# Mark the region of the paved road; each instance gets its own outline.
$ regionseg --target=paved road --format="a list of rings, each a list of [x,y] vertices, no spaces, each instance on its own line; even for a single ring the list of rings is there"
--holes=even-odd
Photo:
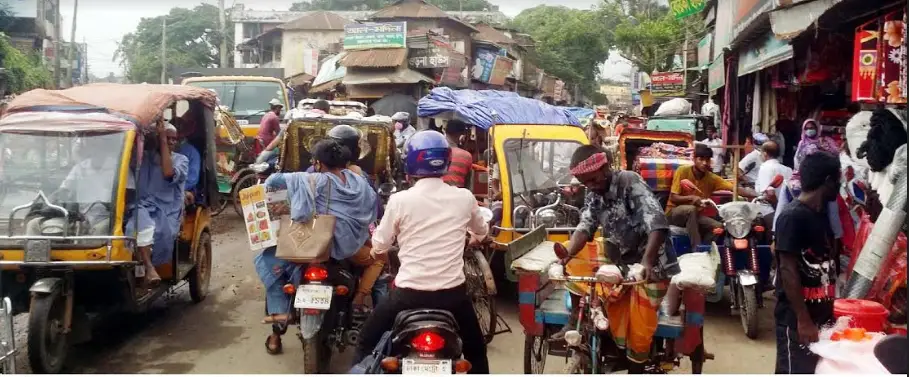
[[[267,355],[264,349],[264,340],[271,326],[259,324],[264,312],[263,289],[251,264],[253,253],[248,249],[240,219],[230,212],[216,219],[214,267],[211,294],[203,303],[195,305],[190,302],[187,290],[183,288],[158,303],[153,311],[138,317],[125,317],[100,329],[92,342],[74,347],[68,359],[67,371],[75,373],[230,373],[241,374],[264,373],[301,373],[302,350],[294,335],[284,336],[285,353],[278,356]],[[757,341],[748,340],[742,332],[738,317],[729,316],[727,303],[709,307],[705,332],[707,349],[716,355],[716,360],[707,362],[705,373],[772,373],[775,353],[772,325],[772,309],[774,302],[770,299],[762,313],[761,333]],[[523,334],[517,319],[516,297],[500,297],[497,307],[514,332],[497,336],[488,348],[492,373],[523,373]],[[350,358],[350,351],[335,358],[334,372],[343,373]],[[564,359],[551,357],[547,361],[547,373],[560,373]],[[20,348],[24,348],[25,318],[23,314],[17,318]],[[25,349],[19,357],[21,372],[28,372]],[[684,361],[679,373],[691,372]]]

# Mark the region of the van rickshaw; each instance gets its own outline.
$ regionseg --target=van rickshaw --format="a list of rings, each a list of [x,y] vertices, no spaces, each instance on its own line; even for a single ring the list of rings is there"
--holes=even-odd
[[[487,206],[496,207],[495,198],[487,198],[487,194],[494,191],[488,178],[488,166],[493,161],[500,161],[496,166],[500,179],[502,206],[500,223],[493,229],[498,244],[505,244],[531,230],[532,224],[546,224],[553,239],[567,240],[569,233],[580,219],[580,210],[571,204],[561,189],[570,186],[571,177],[568,171],[571,155],[578,146],[589,143],[577,118],[564,108],[547,105],[541,101],[520,97],[514,92],[459,90],[455,91],[448,88],[436,88],[418,102],[418,115],[424,129],[431,121],[441,130],[449,119],[458,119],[472,126],[471,139],[461,145],[478,159],[467,185],[479,200],[487,199]],[[490,265],[493,253],[491,248],[467,250],[465,264],[468,286],[481,326],[488,342],[497,334],[511,331],[510,326],[496,313],[494,297],[497,291],[494,274]],[[505,253],[505,276],[512,281],[518,280],[507,267],[511,262],[510,253]],[[504,330],[496,331],[498,326],[504,326]],[[516,191],[515,187],[527,187]]]
[[[70,345],[90,340],[92,323],[119,312],[143,312],[159,297],[188,283],[190,296],[195,303],[207,296],[212,264],[212,236],[210,228],[210,208],[218,193],[215,173],[214,92],[186,86],[94,84],[59,91],[35,90],[19,96],[10,106],[11,112],[0,121],[0,147],[15,148],[16,161],[4,161],[2,174],[15,178],[5,181],[12,187],[0,205],[0,249],[3,293],[12,299],[14,313],[29,312],[28,349],[30,366],[36,373],[60,373]],[[133,187],[144,187],[131,173],[131,161],[162,117],[188,132],[187,139],[202,155],[197,203],[184,208],[180,229],[170,261],[156,268],[162,283],[149,289],[140,285],[141,267],[134,232],[125,232],[125,224],[133,219],[128,208],[135,195]],[[106,187],[110,199],[84,203],[81,185],[73,187],[74,195],[58,192],[62,184],[84,158],[83,150],[78,150],[87,140],[106,143],[110,148],[91,150],[92,158],[105,157],[115,166],[109,182],[95,182],[91,195],[96,195],[99,187]],[[85,218],[95,215],[97,219],[93,225]]]

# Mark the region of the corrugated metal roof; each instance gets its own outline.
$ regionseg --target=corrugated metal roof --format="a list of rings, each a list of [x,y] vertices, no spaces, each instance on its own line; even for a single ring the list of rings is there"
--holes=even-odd
[[[400,0],[393,4],[377,11],[368,18],[371,20],[385,20],[401,18],[424,19],[447,19],[453,22],[460,24],[466,28],[476,31],[473,26],[451,16],[436,6],[428,3],[422,0]]]
[[[310,94],[325,92],[327,92],[335,88],[339,84],[341,84],[342,79],[337,79],[333,80],[317,85],[313,86],[309,91]]]
[[[333,12],[317,11],[305,15],[292,21],[285,23],[278,27],[285,30],[344,30],[344,25],[351,23],[351,21]]]
[[[480,40],[505,45],[512,45],[516,42],[500,31],[484,23],[480,23],[473,26],[480,32],[472,36],[476,40]]]
[[[348,67],[377,68],[392,68],[401,66],[406,61],[407,55],[407,49],[401,48],[393,49],[379,49],[359,50],[347,51],[345,56],[339,62],[341,66]]]

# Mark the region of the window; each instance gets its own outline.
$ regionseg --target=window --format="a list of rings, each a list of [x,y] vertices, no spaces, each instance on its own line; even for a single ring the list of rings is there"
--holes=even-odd
[[[244,23],[243,26],[243,35],[244,39],[248,39],[253,38],[261,34],[262,30],[260,23]]]

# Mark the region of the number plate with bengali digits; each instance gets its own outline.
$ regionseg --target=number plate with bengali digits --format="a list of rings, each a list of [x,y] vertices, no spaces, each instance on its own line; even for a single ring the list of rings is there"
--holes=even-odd
[[[740,281],[742,285],[753,285],[757,283],[756,278],[754,275],[741,275],[740,277]]]
[[[436,375],[445,375],[452,374],[452,364],[451,360],[435,360],[415,359],[403,358],[402,374]]]
[[[324,285],[300,285],[297,290],[294,302],[294,308],[301,309],[308,309],[329,310],[333,293],[334,290],[332,286]]]
[[[237,124],[241,126],[248,125],[249,125],[249,121],[245,119],[239,119],[238,121],[237,119]]]
[[[24,261],[27,263],[42,263],[50,261],[51,245],[50,240],[27,240],[25,246],[25,256]]]

